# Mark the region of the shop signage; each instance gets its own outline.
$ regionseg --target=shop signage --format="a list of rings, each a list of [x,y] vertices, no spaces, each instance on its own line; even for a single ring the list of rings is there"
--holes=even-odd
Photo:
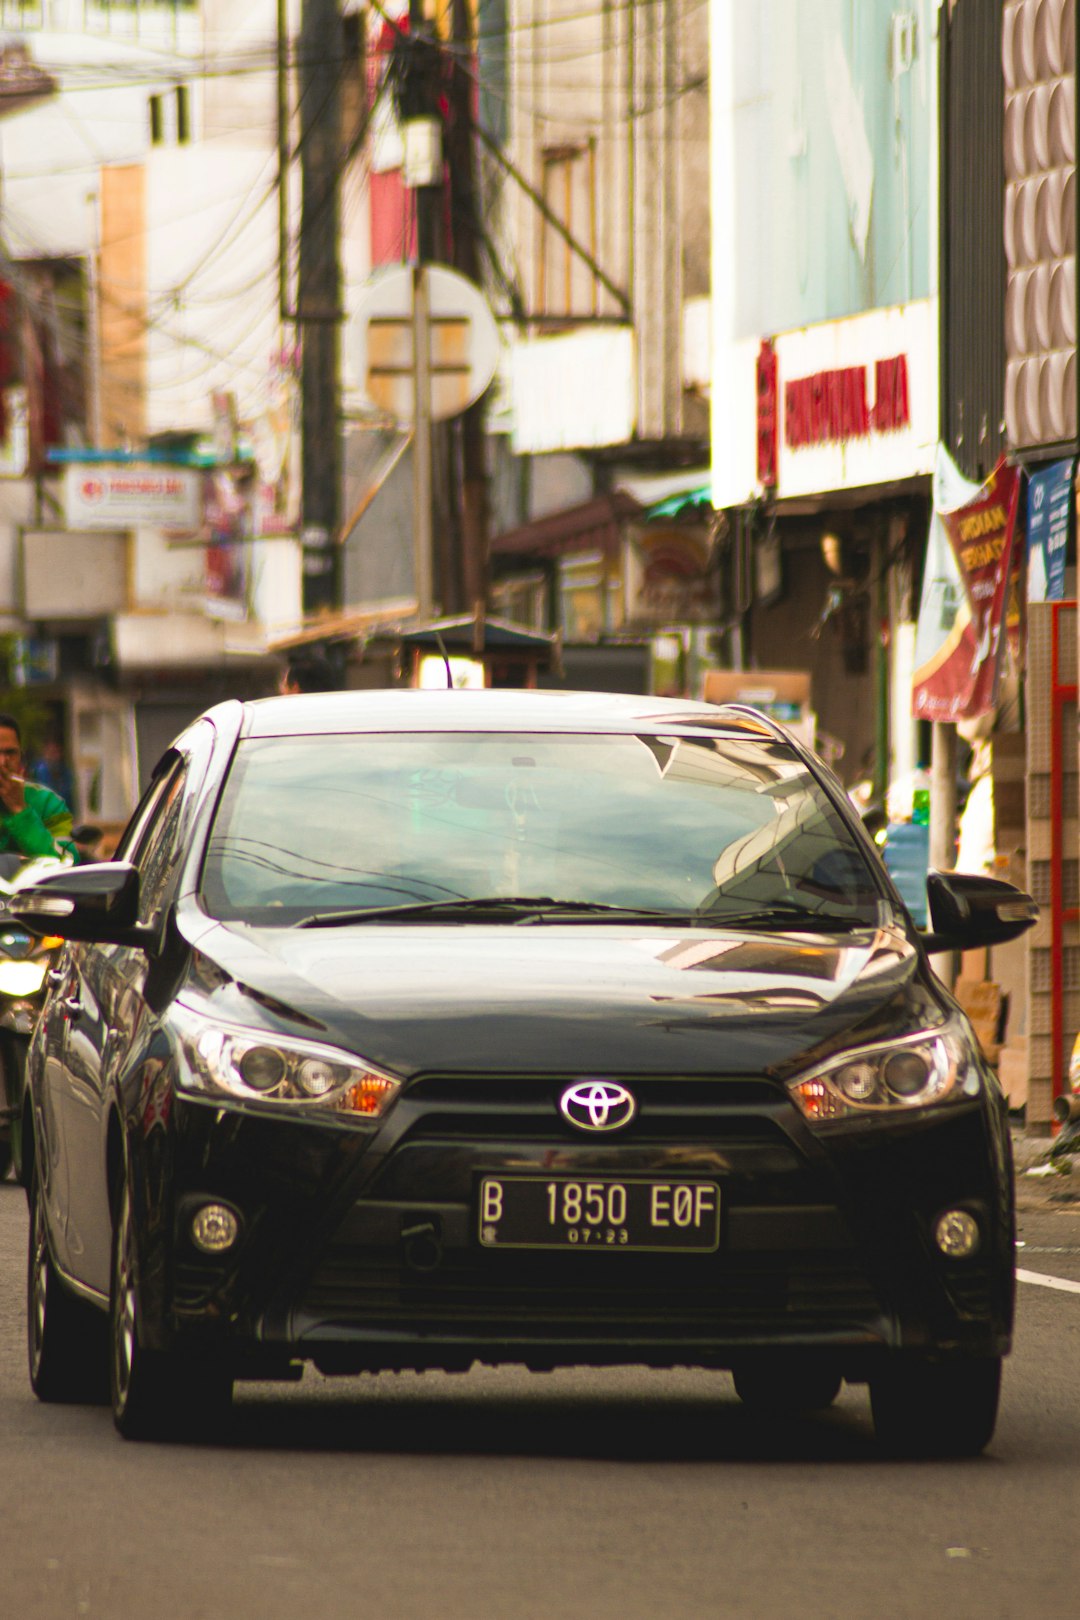
[[[784,383],[784,443],[792,449],[869,437],[871,433],[891,433],[910,426],[911,418],[907,355],[901,354],[876,360],[873,365],[873,399],[869,394],[869,366],[861,365],[825,370]]]
[[[202,491],[200,471],[188,468],[68,463],[64,469],[64,501],[66,526],[71,529],[125,529],[137,524],[154,524],[181,531],[198,531],[202,521]]]
[[[704,527],[698,530],[652,525],[632,536],[629,563],[628,616],[633,623],[660,627],[676,623],[715,624],[721,605],[719,594],[719,573],[712,565],[712,543]]]
[[[1065,595],[1065,573],[1072,490],[1074,461],[1070,458],[1058,462],[1030,476],[1027,495],[1028,601],[1060,601]]]
[[[757,458],[756,469],[758,483],[765,487],[774,487],[777,482],[778,458],[778,366],[776,352],[772,343],[766,340],[761,343],[757,361]]]
[[[12,644],[10,659],[10,670],[13,684],[18,687],[51,683],[57,679],[59,672],[59,644],[55,637],[15,637]]]
[[[1003,457],[984,484],[954,507],[940,507],[943,478],[935,476],[935,499],[917,636],[912,713],[919,719],[950,722],[978,717],[995,706],[1007,640],[1006,627],[1011,617],[1019,630],[1018,575],[1014,545],[1022,470],[1007,465]],[[938,580],[947,587],[950,575],[960,586],[934,596],[933,587]]]

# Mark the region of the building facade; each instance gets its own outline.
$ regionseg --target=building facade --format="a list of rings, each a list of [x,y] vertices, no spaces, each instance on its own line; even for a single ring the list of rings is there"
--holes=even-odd
[[[48,6],[5,8],[4,23],[56,82],[53,97],[13,113],[5,122],[0,232],[20,293],[41,313],[68,385],[65,421],[35,466],[10,458],[0,476],[0,611],[10,632],[41,646],[39,695],[62,725],[79,786],[79,813],[109,819],[124,815],[157,754],[189,717],[220,696],[272,689],[277,665],[265,649],[277,631],[300,620],[302,605],[298,447],[298,336],[294,314],[299,181],[295,168],[297,89],[291,70],[279,84],[276,4],[219,0],[121,7],[85,0],[52,0]],[[340,178],[345,202],[341,255],[346,285],[368,274],[368,235],[353,165]],[[362,56],[351,67],[347,115],[358,119],[363,102]],[[299,5],[286,7],[285,58],[295,63]],[[345,44],[361,35],[344,24]]]
[[[732,662],[808,670],[820,741],[849,784],[869,773],[879,789],[916,766],[920,743],[909,707],[919,567],[926,536],[939,413],[937,6],[924,0],[899,9],[888,0],[870,0],[854,8],[832,0],[766,0],[752,7],[711,0],[713,260],[712,499],[727,518],[743,613],[728,652]]]

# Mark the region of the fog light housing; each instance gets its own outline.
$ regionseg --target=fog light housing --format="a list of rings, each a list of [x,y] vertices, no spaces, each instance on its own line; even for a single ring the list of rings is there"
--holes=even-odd
[[[938,1217],[934,1229],[934,1237],[940,1252],[948,1259],[965,1259],[975,1254],[980,1246],[980,1231],[975,1217],[965,1210],[956,1209],[947,1211]]]
[[[223,1204],[210,1203],[200,1207],[191,1220],[191,1237],[196,1247],[206,1254],[222,1254],[233,1246],[239,1234],[239,1220],[233,1211]]]

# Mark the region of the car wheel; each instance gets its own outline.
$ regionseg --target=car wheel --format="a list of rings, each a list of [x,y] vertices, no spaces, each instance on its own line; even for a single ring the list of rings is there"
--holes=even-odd
[[[43,1192],[36,1171],[31,1183],[27,1279],[27,1340],[30,1383],[37,1397],[44,1402],[101,1404],[107,1399],[107,1323],[103,1312],[71,1294],[54,1268],[49,1246]]]
[[[842,1384],[841,1375],[829,1364],[810,1361],[802,1362],[790,1359],[776,1360],[760,1355],[733,1368],[733,1381],[740,1400],[755,1413],[764,1416],[788,1417],[825,1409],[835,1401]]]
[[[905,1456],[969,1457],[978,1455],[990,1441],[995,1427],[1000,1393],[1002,1357],[954,1357],[942,1362],[900,1359],[870,1380],[871,1407],[878,1441],[889,1453]]]
[[[119,1432],[127,1439],[164,1439],[186,1434],[203,1435],[226,1418],[232,1401],[232,1377],[218,1359],[150,1350],[140,1344],[140,1312],[137,1267],[137,1248],[130,1194],[126,1181],[121,1190],[114,1229],[110,1305],[110,1387],[114,1422]]]
[[[0,1139],[0,1181],[6,1179],[12,1160],[12,1149],[11,1142],[6,1136]]]

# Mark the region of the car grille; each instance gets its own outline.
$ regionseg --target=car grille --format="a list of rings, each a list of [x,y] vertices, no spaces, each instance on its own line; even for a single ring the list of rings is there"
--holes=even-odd
[[[578,1076],[492,1076],[472,1077],[428,1075],[408,1085],[402,1101],[419,1116],[408,1128],[408,1137],[477,1138],[512,1135],[527,1140],[550,1136],[554,1125],[579,1141],[582,1136],[563,1121],[558,1111],[559,1096]],[[774,1109],[785,1101],[782,1091],[768,1080],[737,1078],[629,1077],[603,1076],[627,1086],[637,1102],[637,1116],[628,1129],[611,1135],[621,1141],[684,1140],[691,1142],[714,1136],[721,1120],[725,1130],[744,1135],[761,1131],[761,1117],[754,1112]]]
[[[473,1331],[489,1338],[523,1332],[581,1336],[632,1333],[646,1339],[665,1339],[686,1333],[717,1334],[864,1323],[880,1315],[880,1302],[851,1254],[807,1257],[798,1266],[755,1260],[624,1257],[616,1264],[603,1257],[527,1255],[482,1257],[482,1263],[449,1259],[434,1276],[420,1280],[401,1266],[398,1256],[334,1245],[324,1255],[303,1298],[303,1315],[335,1324],[461,1336]]]

